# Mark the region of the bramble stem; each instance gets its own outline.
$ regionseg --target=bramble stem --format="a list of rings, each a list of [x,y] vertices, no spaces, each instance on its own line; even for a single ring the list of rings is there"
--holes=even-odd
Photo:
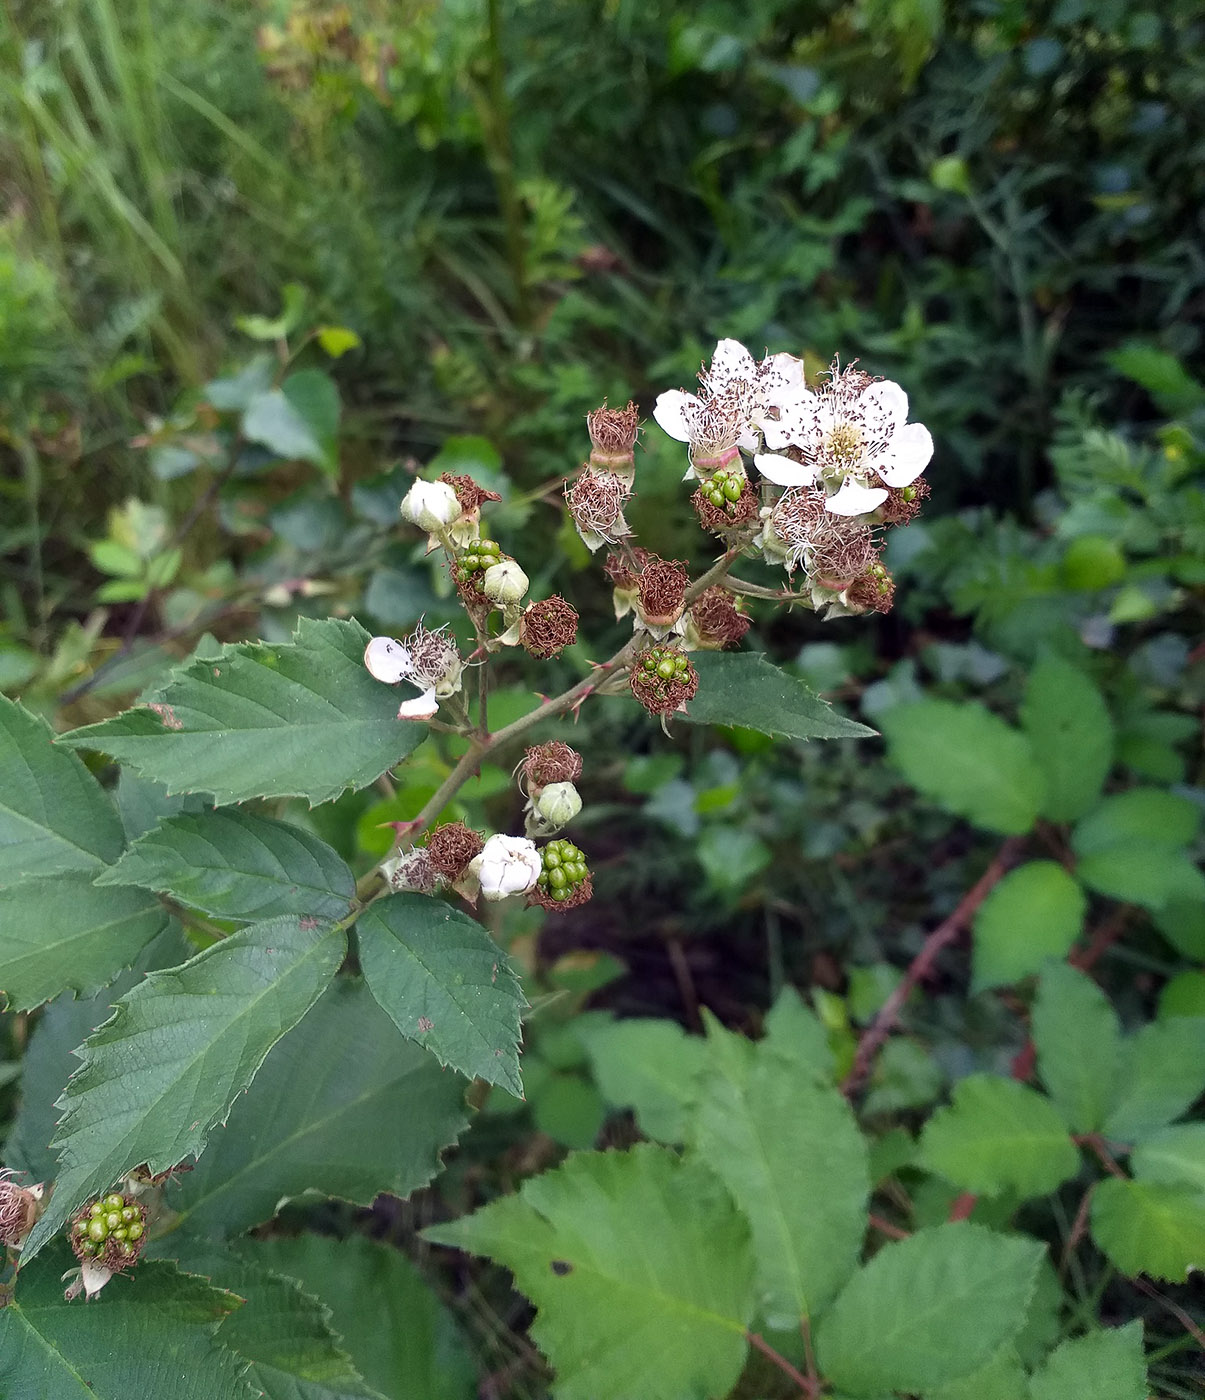
[[[746,1339],[780,1370],[798,1385],[803,1394],[810,1397],[819,1396],[819,1383],[803,1374],[778,1352],[757,1333],[746,1330]]]
[[[880,1009],[859,1042],[853,1065],[842,1085],[843,1092],[850,1097],[859,1090],[868,1076],[875,1058],[897,1021],[911,991],[932,969],[939,954],[960,935],[989,892],[1017,860],[1023,846],[1022,838],[1012,837],[1005,841],[980,880],[966,893],[953,912],[927,936],[921,949],[909,966],[903,978]]]

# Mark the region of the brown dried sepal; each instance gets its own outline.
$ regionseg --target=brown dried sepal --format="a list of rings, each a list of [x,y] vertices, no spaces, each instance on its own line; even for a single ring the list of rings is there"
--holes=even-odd
[[[558,782],[574,782],[581,775],[583,764],[582,756],[569,745],[561,741],[550,741],[527,749],[522,765],[528,793],[535,798],[546,785]]]
[[[845,592],[845,599],[848,606],[863,611],[873,611],[886,614],[892,609],[895,587],[894,582],[887,570],[880,564],[875,564],[851,583]]]
[[[0,1168],[0,1247],[18,1248],[32,1228],[40,1213],[41,1187],[33,1190],[21,1186],[11,1179],[12,1173]]]
[[[671,627],[681,616],[689,583],[689,575],[684,563],[674,560],[665,560],[653,554],[645,564],[637,581],[638,610],[643,621],[654,626]]]
[[[891,526],[906,525],[920,513],[924,502],[930,494],[930,486],[922,476],[909,486],[900,488],[888,488],[889,492],[887,499],[880,508],[883,524]]]
[[[563,913],[579,907],[590,900],[593,895],[592,875],[588,872],[584,879],[574,886],[568,895],[559,901],[555,899],[550,891],[546,891],[536,885],[527,897],[527,904],[537,905],[551,912]]]
[[[567,506],[578,530],[610,542],[628,532],[621,519],[624,506],[631,494],[629,486],[622,477],[611,471],[601,471],[587,468],[565,492]]]
[[[650,647],[637,655],[633,660],[628,683],[634,696],[651,715],[662,715],[682,709],[697,692],[699,681],[697,671],[680,650],[668,647]],[[670,675],[662,675],[660,669],[667,660],[674,668]]]
[[[634,589],[640,572],[652,557],[648,550],[639,546],[634,546],[629,550],[630,558],[615,552],[609,552],[602,563],[603,573],[616,589]]]
[[[539,659],[548,659],[556,656],[577,639],[578,612],[558,594],[549,598],[532,603],[524,610],[520,620],[520,643],[529,654]]]
[[[485,842],[482,835],[461,822],[457,821],[438,826],[429,833],[424,844],[432,865],[436,871],[450,882],[454,882],[468,865],[483,850]]]
[[[593,449],[591,456],[592,465],[605,467],[631,463],[634,458],[634,449],[639,429],[639,412],[634,402],[630,400],[624,409],[611,409],[605,404],[587,415],[587,426]]]
[[[441,474],[440,481],[451,486],[455,492],[464,514],[469,515],[479,510],[484,502],[497,502],[501,500],[501,496],[480,486],[468,474],[455,474],[446,472]]]
[[[744,636],[751,624],[751,619],[739,611],[733,595],[720,586],[714,586],[704,591],[690,608],[690,620],[702,646],[720,649],[736,645]]]
[[[756,517],[759,507],[758,494],[746,477],[740,497],[735,501],[725,501],[724,507],[717,507],[705,496],[701,487],[695,490],[691,499],[701,526],[712,533],[723,534],[738,528]]]
[[[113,1198],[120,1196],[122,1205],[96,1214],[93,1210],[93,1202],[86,1203],[71,1219],[68,1232],[71,1248],[81,1263],[94,1263],[114,1274],[132,1267],[141,1255],[146,1242],[146,1210],[134,1196],[114,1191]],[[93,1219],[104,1222],[105,1236],[98,1240],[88,1232]],[[114,1213],[122,1218],[117,1226],[108,1225]],[[128,1238],[131,1226],[136,1227],[137,1238]],[[109,1199],[107,1195],[100,1204],[105,1205]]]

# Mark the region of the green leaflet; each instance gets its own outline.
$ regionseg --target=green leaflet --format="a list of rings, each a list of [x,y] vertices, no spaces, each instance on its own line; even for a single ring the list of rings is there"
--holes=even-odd
[[[265,796],[301,796],[314,805],[370,783],[409,754],[427,734],[426,726],[397,719],[400,692],[369,677],[361,659],[369,634],[355,621],[301,619],[293,642],[279,645],[244,643],[224,647],[215,659],[196,659],[174,673],[151,703],[59,737],[67,747],[101,751],[166,785],[170,792],[213,793],[221,804]]]
[[[214,1236],[236,1235],[272,1217],[280,1202],[311,1190],[369,1205],[381,1191],[404,1197],[433,1178],[440,1168],[440,1154],[467,1127],[463,1080],[442,1070],[430,1054],[403,1039],[359,979],[340,978],[275,1046],[247,1092],[233,1104],[225,1130],[214,1137],[194,1169],[169,1184],[166,1203],[181,1214],[184,1232]]]
[[[69,870],[92,871],[117,858],[124,844],[121,826],[110,800],[77,756],[55,749],[50,726],[15,702],[0,694],[0,887],[31,877]]]
[[[822,1375],[852,1394],[872,1396],[895,1391],[923,1391],[960,1379],[986,1364],[1022,1327],[1045,1246],[1034,1240],[997,1234],[981,1226],[965,1222],[922,1229],[908,1239],[886,1245],[852,1279],[820,1322],[815,1346]]]
[[[1030,674],[1021,711],[1021,720],[1043,776],[1046,791],[1041,813],[1052,821],[1067,822],[1082,816],[1098,798],[1113,761],[1114,727],[1101,693],[1087,674],[1076,666],[1053,656],[1041,659]]]
[[[1039,1073],[1053,1100],[1074,1132],[1094,1132],[1102,1126],[1115,1090],[1117,1069],[1121,1054],[1121,1029],[1112,1005],[1090,977],[1064,963],[1050,963],[1042,975],[1032,1015],[1032,1030]]]
[[[632,1017],[619,1020],[604,1020],[580,1027],[595,1082],[606,1101],[615,1109],[633,1108],[641,1130],[656,1141],[678,1144],[686,1139],[689,1110],[697,1102],[706,1054],[701,1038],[689,1035],[672,1020]]]
[[[673,1400],[727,1396],[740,1373],[746,1353],[745,1329],[753,1309],[752,1261],[747,1228],[718,1181],[706,1168],[649,1143],[625,1152],[573,1154],[559,1168],[526,1181],[519,1195],[499,1199],[465,1219],[426,1230],[427,1238],[487,1255],[511,1270],[519,1287],[539,1309],[531,1333],[557,1370],[557,1400]]]
[[[1091,1205],[1092,1233],[1101,1249],[1121,1272],[1128,1275],[1143,1273],[1172,1282],[1186,1282],[1189,1270],[1200,1269],[1205,1261],[1205,1197],[1196,1187],[1109,1177],[1096,1186]]]
[[[441,1062],[469,1077],[480,1077],[521,1095],[518,1055],[521,1010],[525,1000],[507,958],[480,925],[441,901],[417,894],[398,894],[372,903],[356,922],[361,968],[370,991],[405,1036],[418,1042]]]
[[[1112,1107],[1103,1126],[1106,1135],[1119,1139],[1134,1139],[1162,1127],[1188,1109],[1205,1089],[1205,1017],[1174,1017],[1149,1023],[1124,1040]]]
[[[1044,801],[1045,783],[1025,736],[978,703],[959,704],[942,700],[926,699],[894,707],[881,718],[891,760],[918,790],[948,810],[992,831],[1018,835],[1032,829]]]
[[[1080,1157],[1065,1125],[1048,1098],[1027,1086],[1002,1077],[983,1074],[966,1077],[955,1086],[951,1105],[935,1112],[921,1137],[919,1164],[943,1176],[962,1189],[993,1196],[1010,1190],[1025,1198],[1049,1194],[1079,1169]]]
[[[170,818],[141,837],[96,881],[100,885],[133,885],[169,893],[182,902],[219,918],[258,920],[289,913],[337,920],[349,911],[356,881],[344,861],[323,841],[299,827],[243,811],[223,809]]]
[[[33,1266],[23,1261],[15,1302],[0,1310],[0,1393],[8,1400],[167,1400],[164,1379],[171,1376],[170,1400],[253,1400],[257,1392],[245,1382],[245,1363],[215,1340],[219,1324],[240,1303],[237,1297],[161,1262],[142,1261],[135,1274],[116,1275],[91,1302],[65,1303],[60,1275],[75,1261],[64,1243],[60,1242]]]
[[[245,1257],[295,1279],[330,1310],[330,1321],[362,1376],[390,1400],[476,1400],[476,1369],[457,1324],[411,1261],[398,1250],[357,1235],[342,1240],[308,1234],[250,1243],[241,1251]]]
[[[79,1054],[82,1060],[58,1104],[64,1111],[53,1143],[59,1150],[61,1167],[54,1196],[23,1252],[23,1261],[33,1257],[85,1198],[104,1192],[124,1174],[144,1162],[156,1173],[201,1152],[210,1131],[253,1077],[274,1043],[305,1013],[329,983],[346,953],[346,939],[339,929],[290,916],[250,926],[203,951],[181,967],[153,973],[121,999],[113,1016],[86,1041]]]
[[[975,915],[973,927],[973,990],[1009,984],[1040,971],[1047,958],[1064,958],[1081,933],[1087,900],[1081,887],[1060,864],[1050,861],[1030,861],[1009,872],[994,886]]]
[[[142,890],[97,888],[89,871],[66,871],[0,889],[0,990],[6,995],[8,1010],[29,1010],[67,989],[87,995],[112,980],[168,923],[168,914],[154,897]]]
[[[694,653],[692,659],[699,676],[699,687],[684,716],[691,723],[736,725],[795,739],[874,737],[875,731],[839,714],[804,683],[782,671],[759,653],[702,652]]]
[[[1030,1380],[1030,1400],[1146,1400],[1149,1394],[1143,1346],[1142,1322],[1134,1321],[1121,1328],[1105,1329],[1063,1342]]]

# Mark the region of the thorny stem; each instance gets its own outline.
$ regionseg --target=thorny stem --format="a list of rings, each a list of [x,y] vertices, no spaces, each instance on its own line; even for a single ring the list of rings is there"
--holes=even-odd
[[[752,1331],[746,1331],[746,1339],[780,1370],[798,1385],[803,1394],[814,1398],[820,1394],[820,1384],[818,1379],[810,1378],[794,1366],[757,1333]]]
[[[932,969],[940,953],[959,936],[989,892],[1017,860],[1023,845],[1021,838],[1014,837],[1006,840],[982,877],[966,894],[952,913],[927,936],[921,949],[860,1040],[853,1065],[842,1086],[843,1092],[850,1097],[859,1090],[868,1076],[876,1056],[895,1025],[911,991]]]

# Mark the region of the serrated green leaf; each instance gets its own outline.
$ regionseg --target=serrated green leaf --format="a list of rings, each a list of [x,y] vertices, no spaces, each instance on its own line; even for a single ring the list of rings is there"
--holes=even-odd
[[[338,476],[338,458],[337,439],[341,410],[340,399],[337,387],[331,376],[318,369],[305,369],[289,375],[282,384],[281,389],[288,402],[308,427],[318,445],[320,455],[318,459],[308,458],[330,475]]]
[[[246,927],[204,951],[179,968],[152,973],[121,999],[114,1014],[81,1048],[82,1064],[69,1081],[60,1103],[64,1111],[53,1145],[59,1148],[61,1167],[52,1201],[25,1247],[23,1259],[31,1258],[88,1196],[100,1194],[142,1162],[155,1174],[201,1152],[209,1133],[251,1081],[271,1047],[310,1008],[336,972],[346,952],[346,939],[340,929],[289,916]]]
[[[1192,1187],[1126,1179],[1110,1176],[1096,1186],[1091,1205],[1091,1230],[1098,1245],[1120,1272],[1132,1276],[1142,1273],[1171,1282],[1186,1282],[1189,1270],[1205,1270],[1205,1195]]]
[[[1080,858],[1075,873],[1090,889],[1113,898],[1131,902],[1155,912],[1180,901],[1205,902],[1205,877],[1187,853],[1157,844],[1143,844],[1111,848]]]
[[[1142,1322],[1136,1320],[1121,1328],[1105,1329],[1063,1342],[1030,1380],[1030,1400],[1145,1400],[1149,1393],[1144,1355]]]
[[[293,642],[279,645],[239,644],[223,647],[217,659],[197,659],[173,674],[152,705],[135,708],[113,718],[60,736],[59,742],[71,748],[99,750],[165,784],[171,792],[211,792],[222,804],[266,796],[300,796],[315,805],[369,784],[409,754],[426,735],[426,726],[397,718],[398,692],[370,677],[361,659],[369,634],[355,621],[301,619]]]
[[[1052,963],[1043,974],[1031,1017],[1039,1075],[1072,1130],[1083,1134],[1101,1129],[1115,1090],[1116,1073],[1121,1056],[1121,1030],[1115,1011],[1101,989],[1085,974],[1062,963]]]
[[[834,1074],[834,1055],[827,1032],[817,1016],[805,1003],[794,987],[785,986],[767,1015],[764,1024],[765,1035],[761,1045],[762,1051],[780,1058],[801,1070],[810,1070],[820,1082],[831,1082]]]
[[[1019,835],[1032,829],[1045,798],[1044,779],[1025,737],[979,704],[927,699],[896,706],[881,717],[890,758],[914,787],[946,809],[992,831]]]
[[[219,1244],[193,1240],[183,1251],[179,1266],[242,1298],[244,1304],[222,1322],[216,1340],[248,1363],[247,1380],[264,1400],[382,1400],[355,1368],[332,1329],[328,1310],[295,1280],[275,1273],[247,1250],[235,1252]]]
[[[1184,1184],[1205,1193],[1205,1121],[1167,1127],[1145,1138],[1136,1145],[1130,1157],[1130,1169],[1136,1179],[1169,1184]]]
[[[1081,933],[1087,900],[1080,886],[1060,864],[1050,861],[1031,861],[1006,874],[993,888],[976,913],[973,926],[973,986],[976,991],[1014,982],[1040,971],[1047,959],[1064,957]]]
[[[236,1101],[223,1130],[215,1134],[193,1171],[171,1181],[165,1195],[185,1232],[216,1236],[237,1235],[271,1218],[282,1202],[311,1191],[368,1205],[383,1191],[403,1198],[432,1179],[441,1168],[440,1155],[468,1125],[463,1081],[441,1069],[431,1055],[403,1039],[359,979],[340,978],[274,1047],[246,1094]]]
[[[917,1042],[905,1036],[896,1036],[888,1041],[879,1055],[871,1075],[870,1086],[864,1105],[864,1113],[868,1116],[924,1106],[932,1102],[942,1091],[945,1081],[941,1068],[930,1052]]]
[[[291,913],[338,920],[349,911],[355,886],[354,877],[342,859],[325,842],[297,826],[241,811],[224,809],[171,818],[136,841],[120,860],[97,879],[99,885],[134,885],[171,894],[180,901],[219,918],[258,920]]]
[[[703,1040],[688,1035],[677,1023],[657,1018],[630,1018],[592,1023],[581,1032],[595,1080],[604,1098],[615,1109],[633,1108],[642,1132],[658,1141],[675,1144],[685,1140],[689,1110],[697,1100],[705,1056]]]
[[[282,389],[273,388],[255,394],[247,405],[241,420],[241,431],[247,441],[261,445],[283,460],[304,461],[327,471],[331,471],[331,449],[329,441],[324,441],[323,424],[315,420]]]
[[[698,694],[688,704],[684,718],[693,723],[735,725],[769,734],[798,739],[823,738],[827,739],[873,737],[875,731],[841,715],[803,683],[769,662],[762,653],[703,652],[695,652],[692,659],[699,676]]]
[[[1003,1348],[985,1365],[964,1378],[926,1392],[925,1400],[1022,1400],[1026,1392],[1026,1375],[1013,1345],[1009,1344]]]
[[[1041,814],[1056,822],[1072,821],[1084,814],[1098,798],[1113,761],[1114,731],[1110,715],[1098,688],[1083,671],[1060,658],[1045,657],[1031,671],[1021,709],[1021,721],[1044,778],[1045,793]]]
[[[1193,840],[1201,824],[1201,813],[1195,805],[1177,794],[1162,789],[1136,788],[1105,798],[1077,824],[1072,833],[1071,844],[1077,855],[1085,857],[1137,844],[1175,849],[1183,847]]]
[[[648,1143],[626,1152],[574,1154],[559,1168],[526,1181],[519,1195],[499,1199],[467,1218],[424,1231],[428,1238],[483,1254],[511,1269],[517,1284],[539,1309],[531,1333],[557,1371],[557,1400],[676,1400],[727,1395],[741,1371],[746,1353],[745,1329],[753,1307],[752,1270],[747,1228],[718,1181],[703,1166]]]
[[[692,1139],[696,1154],[725,1184],[752,1227],[758,1306],[771,1329],[797,1328],[801,1317],[816,1318],[856,1269],[867,1226],[867,1203],[870,1187],[867,1148],[849,1106],[836,1087],[807,1081],[794,1066],[768,1052],[763,1041],[756,1048],[753,1064],[730,1075],[713,1065],[696,1117]]]
[[[343,1240],[309,1234],[291,1238],[278,1238],[246,1245],[244,1255],[296,1280],[330,1309],[332,1324],[362,1376],[389,1400],[469,1400],[477,1394],[476,1371],[458,1326],[410,1260],[398,1250],[357,1235]]]
[[[920,1164],[965,1190],[988,1196],[1012,1190],[1023,1198],[1047,1195],[1076,1173],[1081,1159],[1065,1124],[1047,1098],[1027,1086],[1009,1079],[985,1074],[969,1076],[956,1084],[951,1105],[937,1111],[927,1123],[920,1142]]]
[[[356,923],[361,967],[369,989],[406,1038],[416,1041],[443,1063],[470,1077],[479,1077],[522,1095],[518,1053],[521,1010],[525,1004],[518,980],[505,955],[480,925],[441,901],[416,894],[399,894],[372,903]]]
[[[111,802],[77,756],[54,748],[50,726],[18,703],[0,695],[0,887],[28,878],[69,870],[95,870],[119,857],[123,844],[121,825]]]
[[[1139,1137],[1162,1127],[1190,1107],[1205,1089],[1205,1017],[1178,1017],[1150,1023],[1125,1040],[1112,1106],[1103,1128],[1108,1136],[1124,1140]]]
[[[60,1275],[74,1260],[64,1244],[59,1244],[34,1266],[23,1263],[15,1300],[0,1311],[0,1392],[6,1400],[129,1400],[165,1396],[164,1385],[170,1376],[171,1400],[253,1400],[255,1393],[244,1379],[245,1363],[214,1340],[219,1325],[241,1300],[163,1262],[143,1262],[134,1275],[115,1275],[92,1302],[65,1303]]]
[[[1021,1329],[1045,1248],[1037,1241],[994,1233],[981,1226],[963,1222],[922,1230],[903,1241],[888,1244],[852,1279],[820,1323],[815,1344],[822,1375],[856,1395],[875,1395],[884,1391],[922,1391],[958,1380],[982,1366]]]
[[[153,896],[141,890],[96,888],[91,872],[68,871],[0,889],[0,991],[7,997],[7,1010],[28,1010],[68,989],[87,995],[112,980],[167,925],[168,914]]]

